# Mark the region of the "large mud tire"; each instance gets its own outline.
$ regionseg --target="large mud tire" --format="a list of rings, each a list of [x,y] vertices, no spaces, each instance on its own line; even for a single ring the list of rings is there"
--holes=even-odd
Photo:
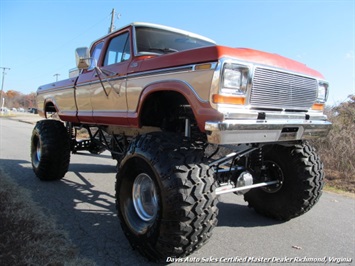
[[[289,220],[305,213],[311,209],[318,201],[322,193],[324,173],[323,172],[323,165],[314,148],[306,142],[289,147],[278,145],[274,145],[270,148],[265,147],[265,154],[264,161],[272,170],[267,174],[283,181],[280,187],[275,187],[253,189],[244,195],[244,199],[249,203],[249,207],[253,208],[259,213],[278,220]]]
[[[62,122],[54,120],[40,120],[33,129],[31,140],[31,154],[32,167],[36,175],[39,179],[48,181],[51,180],[57,180],[63,178],[67,171],[70,163],[70,139],[66,129]]]
[[[205,163],[204,150],[178,136],[170,133],[150,133],[136,138],[131,144],[125,157],[121,162],[117,175],[116,190],[116,204],[122,228],[132,247],[137,250],[150,260],[166,262],[167,257],[185,257],[199,248],[210,238],[212,230],[217,223],[217,198],[215,194],[215,182],[212,171]],[[146,208],[136,208],[143,205],[137,203],[137,197],[147,191],[149,192],[139,203],[147,201],[152,204],[146,204]],[[139,195],[134,193],[137,182],[143,186],[143,178],[145,187]]]

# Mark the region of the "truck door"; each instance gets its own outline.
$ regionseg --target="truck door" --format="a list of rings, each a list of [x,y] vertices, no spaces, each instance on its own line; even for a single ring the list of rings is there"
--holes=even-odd
[[[131,57],[130,36],[129,31],[124,32],[120,32],[112,36],[108,41],[107,48],[102,51],[102,56],[99,68],[94,75],[97,80],[91,91],[90,99],[93,111],[93,119],[96,124],[112,124],[127,125],[127,112],[126,89],[127,70],[130,62]]]
[[[91,95],[96,86],[97,80],[95,68],[96,65],[99,60],[104,43],[105,42],[101,41],[93,45],[91,51],[91,57],[93,58],[91,66],[87,70],[83,70],[79,76],[75,88],[75,95],[77,111],[77,116],[80,122],[87,123],[94,123],[93,116],[93,110],[91,100]]]

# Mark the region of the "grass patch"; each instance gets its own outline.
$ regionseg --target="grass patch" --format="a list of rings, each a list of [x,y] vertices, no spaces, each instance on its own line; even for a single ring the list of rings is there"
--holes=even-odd
[[[64,231],[57,228],[54,218],[45,215],[39,206],[34,203],[28,191],[20,187],[4,173],[0,170],[0,215],[1,219],[0,228],[0,265],[95,265],[92,261],[80,257],[77,248],[73,245]]]
[[[333,191],[343,191],[355,194],[355,180],[354,176],[348,175],[346,173],[337,171],[335,170],[327,169],[326,167],[325,172],[326,180],[326,184],[328,189],[332,188]]]
[[[326,183],[323,189],[323,190],[327,192],[332,193],[338,194],[344,196],[355,199],[355,194],[350,192],[345,191],[341,189],[339,189]]]
[[[5,114],[0,113],[0,117],[11,117],[16,116],[14,114],[4,113]]]

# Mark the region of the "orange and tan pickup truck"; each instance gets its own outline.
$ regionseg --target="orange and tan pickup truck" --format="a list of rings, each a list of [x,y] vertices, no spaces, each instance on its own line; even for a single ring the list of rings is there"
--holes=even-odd
[[[145,23],[133,23],[93,42],[90,48],[81,47],[76,50],[77,71],[72,73],[68,79],[41,86],[37,92],[38,113],[47,119],[39,121],[34,128],[31,141],[31,152],[33,171],[42,180],[61,179],[68,170],[70,154],[85,150],[95,154],[107,149],[118,162],[116,189],[116,203],[122,229],[133,247],[151,260],[164,261],[170,257],[185,257],[200,247],[210,238],[212,230],[217,223],[217,198],[221,193],[234,193],[240,195],[259,213],[281,220],[287,220],[301,215],[311,209],[321,196],[323,183],[323,165],[314,148],[306,140],[327,135],[332,125],[323,112],[327,98],[329,84],[321,74],[303,64],[279,55],[245,48],[232,48],[218,45],[210,39],[193,33],[160,25]],[[77,135],[78,129],[87,129],[89,139],[79,139]]]

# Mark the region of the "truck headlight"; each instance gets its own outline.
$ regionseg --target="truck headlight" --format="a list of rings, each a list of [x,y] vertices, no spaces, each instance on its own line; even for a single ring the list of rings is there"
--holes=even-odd
[[[317,95],[317,99],[315,100],[319,103],[325,103],[327,100],[328,94],[328,90],[329,84],[323,81],[319,81],[318,84]]]
[[[241,95],[245,95],[247,91],[248,78],[249,70],[246,66],[235,64],[230,63],[226,63],[224,66],[222,77],[222,83],[221,92],[222,94]]]

